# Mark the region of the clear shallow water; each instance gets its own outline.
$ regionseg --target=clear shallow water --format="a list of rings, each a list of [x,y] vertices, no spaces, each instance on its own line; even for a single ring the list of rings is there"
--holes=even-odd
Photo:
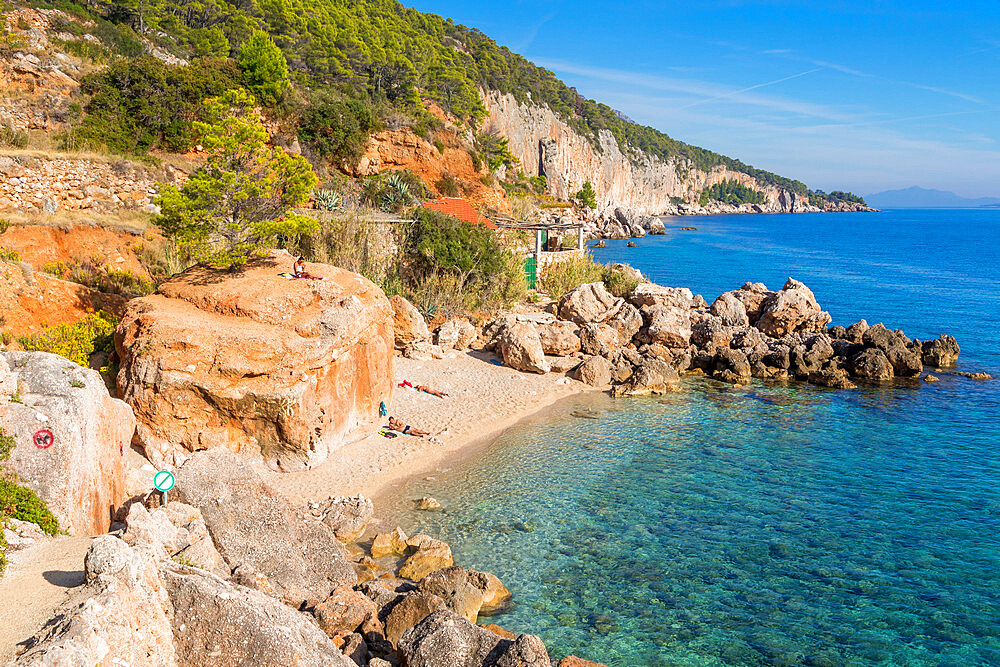
[[[409,530],[423,530],[451,542],[459,563],[497,573],[514,593],[516,605],[492,619],[510,630],[539,633],[555,658],[574,653],[612,665],[811,664],[1000,665],[1000,386],[943,374],[939,383],[840,392],[805,386],[754,385],[737,389],[706,380],[688,380],[683,392],[656,399],[579,398],[546,417],[510,430],[478,460],[410,484],[395,507],[382,508]],[[610,241],[599,260],[626,259],[659,283],[687,285],[711,299],[751,278],[777,288],[789,274],[807,283],[838,323],[882,320],[917,337],[953,332],[962,346],[961,368],[1000,373],[997,341],[1000,321],[1000,211],[909,211],[880,215],[732,216],[676,221],[700,230],[640,241],[637,249]],[[429,494],[443,501],[445,512],[415,512],[405,500]],[[602,412],[600,419],[575,418],[570,411],[586,407]]]

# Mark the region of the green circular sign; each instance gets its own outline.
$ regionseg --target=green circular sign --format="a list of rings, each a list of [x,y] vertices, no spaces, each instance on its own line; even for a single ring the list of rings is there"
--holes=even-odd
[[[160,470],[154,475],[153,482],[156,489],[162,492],[166,492],[172,489],[175,483],[175,477],[170,471],[164,470]]]

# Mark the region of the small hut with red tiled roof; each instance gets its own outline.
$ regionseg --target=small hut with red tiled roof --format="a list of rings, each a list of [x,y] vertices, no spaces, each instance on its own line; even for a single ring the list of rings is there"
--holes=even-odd
[[[436,200],[431,200],[423,202],[423,207],[445,213],[463,221],[475,224],[482,224],[491,229],[497,229],[497,226],[488,218],[480,214],[469,202],[461,198],[443,197]]]

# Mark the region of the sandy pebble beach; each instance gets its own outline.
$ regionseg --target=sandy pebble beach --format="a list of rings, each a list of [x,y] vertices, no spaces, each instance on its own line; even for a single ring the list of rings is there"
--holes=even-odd
[[[569,396],[594,389],[563,374],[552,373],[544,375],[526,374],[492,363],[493,355],[479,352],[462,352],[451,358],[427,361],[417,361],[399,357],[395,359],[396,385],[406,379],[414,386],[422,385],[449,394],[443,399],[407,388],[396,387],[388,406],[390,415],[432,435],[425,438],[406,436],[387,438],[376,433],[346,445],[318,466],[308,471],[285,473],[261,470],[268,484],[296,504],[338,496],[362,494],[373,497],[384,496],[409,477],[433,470],[447,461],[495,440],[505,429]]]

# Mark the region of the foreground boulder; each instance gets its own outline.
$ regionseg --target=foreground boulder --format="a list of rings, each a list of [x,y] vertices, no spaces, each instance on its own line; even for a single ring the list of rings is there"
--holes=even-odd
[[[522,634],[514,640],[505,639],[491,631],[473,624],[449,610],[440,610],[431,614],[405,633],[399,643],[399,649],[406,667],[552,667],[547,652],[541,640],[537,636]]]
[[[288,268],[291,258],[277,253],[237,274],[193,267],[163,284],[156,294],[130,301],[115,338],[121,365],[118,378],[119,392],[134,410],[140,424],[136,433],[148,457],[158,466],[177,464],[192,451],[218,447],[263,457],[271,468],[288,471],[311,467],[322,461],[360,427],[377,419],[380,403],[390,401],[393,384],[393,310],[381,290],[359,275],[326,265],[309,265],[309,271],[325,280],[287,280],[278,274]]]
[[[307,616],[260,592],[238,586],[208,572],[157,557],[156,550],[143,547],[132,548],[114,536],[101,536],[94,541],[85,559],[86,600],[55,617],[33,640],[31,648],[16,660],[15,665],[152,665],[157,666],[238,664],[355,666]]]
[[[111,398],[99,373],[79,366],[61,356],[40,352],[0,352],[0,386],[4,387],[4,394],[0,396],[0,423],[7,434],[14,438],[15,446],[3,468],[21,477],[22,483],[34,490],[59,520],[60,528],[74,535],[92,535],[107,532],[115,510],[125,499],[125,451],[130,445],[135,428],[133,412],[125,402]],[[21,402],[10,401],[16,391]]]
[[[497,344],[500,353],[506,365],[516,370],[539,373],[548,373],[551,369],[546,359],[538,332],[531,323],[527,322],[514,321],[506,324],[500,332]]]
[[[324,599],[339,585],[356,585],[357,576],[333,530],[325,524],[304,517],[290,504],[271,490],[259,477],[248,463],[224,449],[215,449],[197,453],[177,471],[175,493],[181,501],[200,510],[219,552],[231,570],[248,567],[263,575],[279,597],[296,608],[307,599]]]

